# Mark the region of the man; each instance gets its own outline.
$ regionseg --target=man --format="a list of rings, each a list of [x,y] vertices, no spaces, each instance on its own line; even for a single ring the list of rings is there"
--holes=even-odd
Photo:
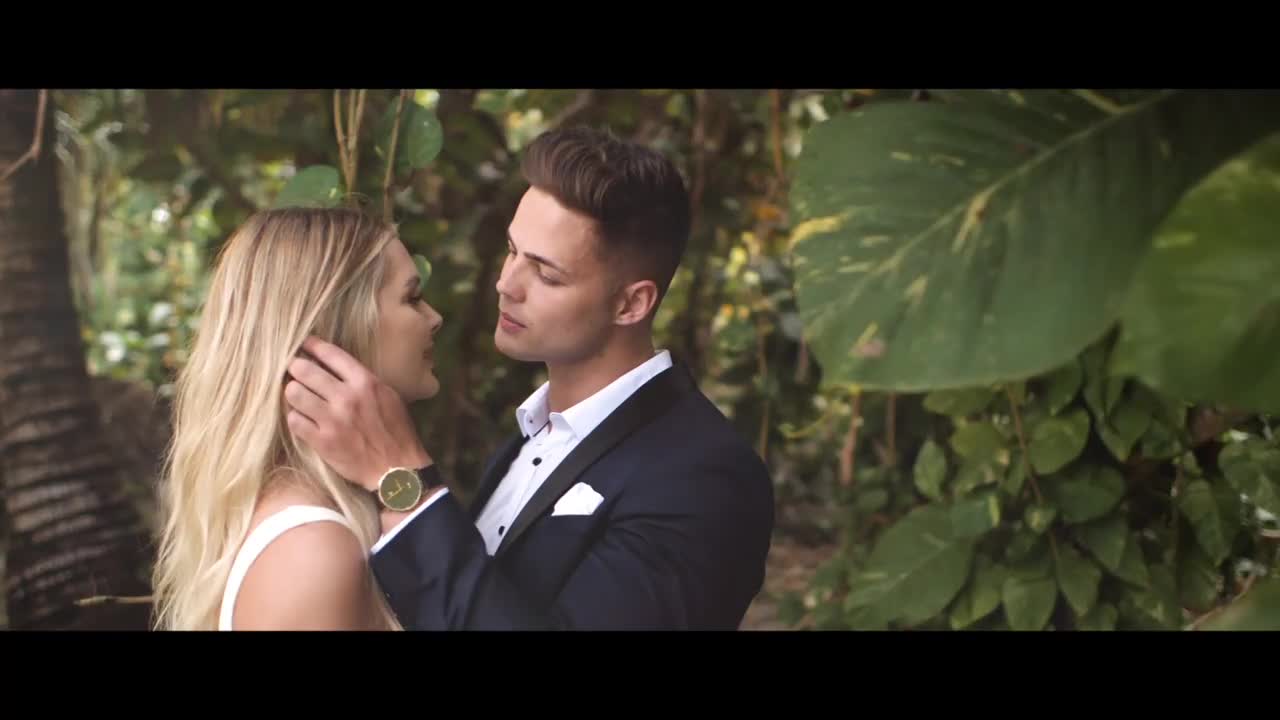
[[[690,230],[689,197],[672,163],[651,150],[591,130],[562,130],[543,134],[527,149],[522,170],[530,186],[509,225],[509,251],[496,286],[500,312],[493,339],[501,352],[518,361],[545,363],[548,379],[516,411],[519,432],[490,459],[469,512],[445,490],[401,403],[366,370],[333,346],[311,339],[304,347],[338,377],[305,359],[294,360],[289,373],[304,386],[328,388],[325,404],[294,431],[342,474],[380,497],[384,534],[370,559],[378,583],[407,629],[736,629],[762,583],[774,519],[772,485],[764,463],[696,386],[689,372],[652,344],[654,314],[679,264]]]

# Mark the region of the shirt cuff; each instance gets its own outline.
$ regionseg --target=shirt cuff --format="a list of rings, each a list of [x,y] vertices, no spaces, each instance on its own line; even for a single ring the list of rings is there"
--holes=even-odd
[[[448,489],[444,488],[418,507],[412,513],[386,533],[371,547],[371,554],[375,554],[395,537],[400,531],[420,514],[429,506],[448,493]]]

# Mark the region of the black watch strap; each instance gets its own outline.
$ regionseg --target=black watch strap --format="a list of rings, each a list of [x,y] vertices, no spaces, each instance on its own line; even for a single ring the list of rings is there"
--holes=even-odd
[[[422,482],[424,491],[432,490],[436,488],[443,487],[445,483],[436,464],[432,464],[415,470]]]

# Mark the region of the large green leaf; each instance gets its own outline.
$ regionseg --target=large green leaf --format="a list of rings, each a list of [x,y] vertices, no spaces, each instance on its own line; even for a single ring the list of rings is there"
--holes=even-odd
[[[1151,91],[1118,99],[1094,92],[1037,90],[940,93],[946,101],[874,103],[813,126],[797,161],[791,195],[796,225],[792,238],[798,308],[826,383],[909,392],[986,385],[1033,376],[1057,368],[1103,334],[1119,316],[1131,279],[1150,245],[1151,234],[1188,188],[1224,161],[1280,125],[1280,94],[1234,91]]]
[[[1273,361],[1280,351],[1280,244],[1276,236],[1280,221],[1280,134],[1275,135],[1225,164],[1187,194],[1160,228],[1153,249],[1135,277],[1131,298],[1121,319],[1121,336],[1111,358],[1112,372],[1136,375],[1153,386],[1187,399],[1224,403],[1265,412],[1280,412],[1280,366]]]
[[[926,505],[906,515],[882,535],[868,559],[865,568],[853,578],[847,604],[850,609],[874,606],[884,611],[878,615],[887,619],[901,619],[910,624],[922,622],[935,616],[948,606],[965,584],[970,572],[974,549],[973,540],[957,537],[952,529],[949,510],[939,505]]]
[[[995,396],[995,392],[992,388],[980,387],[936,391],[928,394],[923,398],[922,403],[927,410],[940,414],[956,416],[966,416],[984,410]]]

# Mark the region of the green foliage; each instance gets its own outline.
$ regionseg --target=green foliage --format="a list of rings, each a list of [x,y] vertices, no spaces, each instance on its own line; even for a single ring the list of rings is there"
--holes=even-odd
[[[946,92],[931,101],[877,103],[835,117],[811,130],[795,170],[793,251],[799,312],[828,386],[894,391],[925,413],[924,434],[906,456],[910,473],[895,487],[904,509],[872,525],[853,512],[844,552],[829,565],[822,596],[812,595],[808,612],[821,628],[1080,630],[1278,627],[1280,612],[1273,576],[1279,573],[1280,445],[1265,413],[1280,406],[1272,360],[1276,353],[1274,269],[1280,256],[1267,234],[1280,216],[1280,95],[1260,92]]]
[[[396,164],[394,172],[398,175],[425,168],[435,159],[442,149],[444,140],[443,127],[434,112],[414,102],[408,102],[405,106],[396,137]],[[390,150],[391,138],[396,118],[396,104],[391,103],[380,119],[377,131],[375,150],[384,163]]]
[[[300,171],[284,186],[274,200],[275,207],[301,206],[306,207],[333,207],[341,203],[341,181],[338,169],[325,165],[319,165],[306,168]]]
[[[1180,397],[1207,402],[1221,402],[1261,412],[1280,412],[1280,368],[1272,361],[1280,352],[1280,249],[1274,237],[1280,222],[1280,134],[1275,134],[1220,167],[1193,190],[1159,228],[1150,253],[1137,275],[1121,323],[1122,331],[1111,371],[1140,377],[1153,386],[1177,393]]]
[[[492,348],[493,283],[505,246],[503,233],[522,191],[517,152],[559,118],[609,127],[668,151],[699,193],[694,238],[655,322],[658,343],[693,365],[702,387],[770,463],[781,506],[804,502],[808,531],[840,545],[803,593],[780,599],[782,618],[820,629],[1103,630],[1274,626],[1280,487],[1280,447],[1263,412],[1275,410],[1274,251],[1262,232],[1275,209],[1277,101],[1263,92],[936,92],[920,103],[913,91],[566,91],[562,90],[407,91],[388,185],[391,137],[400,93],[368,91],[349,188],[329,91],[91,91],[61,94],[72,261],[91,371],[146,381],[165,392],[184,360],[213,259],[226,235],[255,208],[297,204],[353,204],[390,212],[420,272],[428,300],[446,319],[437,347],[437,372],[450,391],[415,408],[424,440],[465,494],[518,404],[541,380],[534,368],[511,363]]]
[[[988,385],[1039,374],[1058,366],[1102,335],[1117,318],[1155,230],[1184,193],[1217,165],[1280,126],[1280,96],[1273,93],[1162,91],[1107,98],[1094,92],[1033,91],[945,93],[938,102],[883,102],[832,118],[811,130],[795,169],[791,197],[796,225],[792,239],[799,309],[827,382],[902,393]]]

